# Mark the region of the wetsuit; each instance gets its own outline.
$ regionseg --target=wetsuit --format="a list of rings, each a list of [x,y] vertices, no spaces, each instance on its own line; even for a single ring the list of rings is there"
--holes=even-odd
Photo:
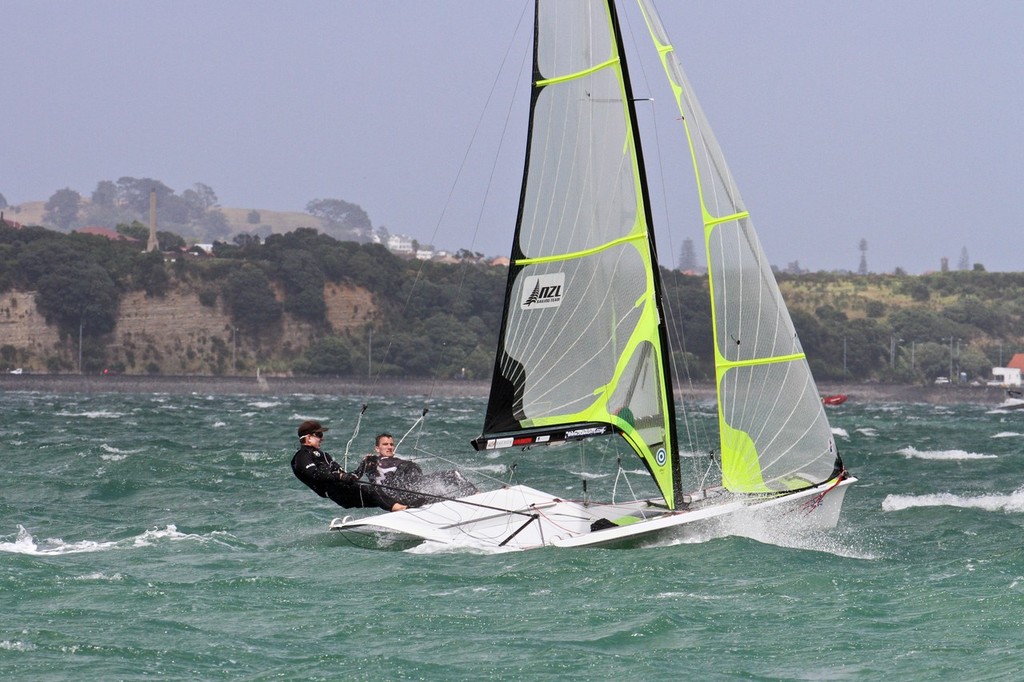
[[[409,487],[415,487],[423,475],[421,468],[414,462],[396,457],[381,457],[377,455],[368,455],[362,461],[359,466],[353,473],[357,478],[365,475],[371,483],[378,484],[405,485]]]
[[[352,473],[359,478],[365,475],[372,484],[377,484],[379,489],[397,497],[401,503],[416,507],[451,497],[460,497],[476,493],[476,487],[455,470],[425,473],[416,462],[395,457],[381,457],[377,455],[367,455]]]
[[[292,470],[296,477],[320,496],[328,498],[344,508],[376,506],[391,512],[397,501],[373,486],[359,483],[358,477],[350,473],[345,473],[341,466],[322,450],[304,444],[295,454],[291,462]]]

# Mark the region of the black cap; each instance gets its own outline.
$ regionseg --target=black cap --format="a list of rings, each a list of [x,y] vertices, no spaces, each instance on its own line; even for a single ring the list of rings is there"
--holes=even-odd
[[[307,435],[317,432],[325,432],[330,429],[323,427],[317,420],[306,420],[300,424],[297,431],[299,438],[301,438]]]

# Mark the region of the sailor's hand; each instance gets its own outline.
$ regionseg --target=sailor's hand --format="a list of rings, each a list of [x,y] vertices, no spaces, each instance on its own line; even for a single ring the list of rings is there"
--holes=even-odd
[[[353,474],[349,473],[341,472],[340,479],[345,483],[349,484],[353,483],[357,481],[357,477]]]

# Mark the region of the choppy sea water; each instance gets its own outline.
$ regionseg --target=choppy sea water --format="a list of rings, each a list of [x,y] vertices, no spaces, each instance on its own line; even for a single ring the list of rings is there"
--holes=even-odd
[[[61,394],[10,392],[0,394],[1,495],[0,500],[0,671],[12,679],[252,679],[397,680],[758,679],[847,680],[1019,679],[1024,663],[1021,628],[1024,617],[1024,414],[1000,413],[981,405],[847,404],[829,412],[846,464],[862,481],[848,492],[839,528],[814,538],[761,531],[630,550],[539,550],[513,554],[367,550],[351,546],[325,528],[343,510],[317,497],[292,477],[289,467],[297,422],[314,417],[332,426],[324,447],[340,460],[358,422],[349,450],[353,460],[369,451],[374,432],[387,429],[401,438],[427,407],[425,423],[407,436],[400,451],[417,443],[426,469],[454,462],[484,485],[503,475],[515,456],[522,483],[546,454],[475,454],[466,443],[478,433],[483,399],[373,399],[359,421],[361,399],[308,396]],[[576,461],[552,467],[587,476]]]

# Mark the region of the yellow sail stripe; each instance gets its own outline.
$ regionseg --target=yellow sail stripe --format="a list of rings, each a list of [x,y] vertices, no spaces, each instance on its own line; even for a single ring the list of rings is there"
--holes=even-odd
[[[619,57],[615,56],[606,61],[579,72],[537,81],[535,85],[539,87],[570,81],[593,74],[604,69],[618,65],[619,61]]]
[[[531,265],[545,263],[571,260],[586,257],[625,243],[638,240],[644,240],[647,235],[643,232],[638,232],[634,229],[634,233],[588,249],[564,254],[518,259],[515,262],[516,265]]]
[[[714,217],[705,211],[704,225],[705,229],[714,227],[720,224],[736,220],[740,220],[749,217],[749,212],[743,211],[738,213],[717,218]]]

